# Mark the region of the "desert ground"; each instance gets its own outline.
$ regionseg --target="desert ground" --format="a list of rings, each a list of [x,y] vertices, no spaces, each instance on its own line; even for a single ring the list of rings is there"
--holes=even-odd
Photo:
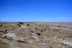
[[[72,48],[72,22],[0,22],[0,48]]]

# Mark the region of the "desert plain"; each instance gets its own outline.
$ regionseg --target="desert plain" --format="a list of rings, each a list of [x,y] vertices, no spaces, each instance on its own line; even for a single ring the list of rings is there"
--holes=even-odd
[[[72,22],[0,22],[0,48],[72,48]]]

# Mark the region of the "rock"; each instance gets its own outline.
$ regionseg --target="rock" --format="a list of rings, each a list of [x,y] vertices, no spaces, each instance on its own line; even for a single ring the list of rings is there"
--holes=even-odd
[[[17,40],[17,38],[15,34],[16,33],[7,33],[3,35],[8,39],[11,38],[14,40]]]
[[[5,38],[11,40],[21,41],[19,42],[24,41],[24,38],[15,34],[16,33],[8,33],[4,35]]]
[[[72,42],[66,41],[63,42],[63,43],[68,46],[72,46]]]
[[[33,33],[32,34],[32,38],[36,40],[37,41],[39,41],[40,40],[37,34]]]

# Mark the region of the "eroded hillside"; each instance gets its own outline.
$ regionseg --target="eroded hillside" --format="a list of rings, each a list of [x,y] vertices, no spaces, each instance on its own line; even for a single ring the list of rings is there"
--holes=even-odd
[[[38,22],[15,22],[17,23],[13,22],[15,23],[11,22],[0,22],[0,48],[72,48],[72,23],[43,23],[41,22],[42,23]]]

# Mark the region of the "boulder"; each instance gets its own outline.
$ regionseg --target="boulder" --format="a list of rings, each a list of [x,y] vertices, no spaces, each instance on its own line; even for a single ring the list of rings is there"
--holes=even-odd
[[[15,34],[16,33],[8,33],[4,34],[4,36],[6,39],[18,41],[23,42],[24,40],[24,38]]]

